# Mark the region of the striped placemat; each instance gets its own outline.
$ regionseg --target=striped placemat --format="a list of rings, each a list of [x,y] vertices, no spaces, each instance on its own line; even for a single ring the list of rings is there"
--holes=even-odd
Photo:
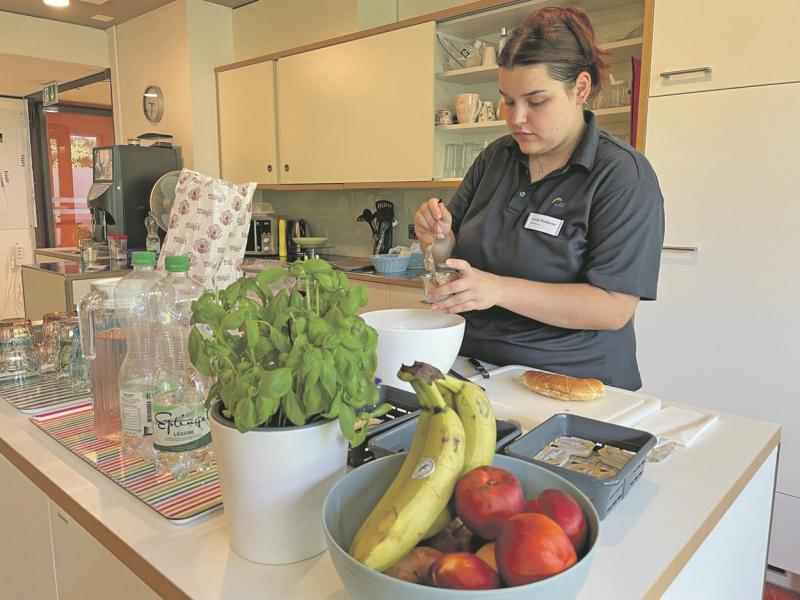
[[[70,386],[68,381],[57,384],[56,373],[51,371],[21,380],[8,379],[0,381],[0,395],[15,408],[26,414],[36,414],[59,407],[70,406],[86,401],[91,397],[88,389],[73,391]]]
[[[30,418],[31,422],[55,440],[169,520],[177,522],[185,522],[222,506],[221,491],[216,466],[209,471],[192,474],[181,480],[174,479],[171,475],[157,472],[154,465],[141,459],[124,456],[119,442],[110,442],[96,437],[94,432],[92,403],[85,403],[51,411]]]

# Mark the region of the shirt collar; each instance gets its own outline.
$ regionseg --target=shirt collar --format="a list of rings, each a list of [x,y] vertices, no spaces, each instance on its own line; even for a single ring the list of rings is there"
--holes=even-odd
[[[586,125],[584,132],[578,144],[567,162],[567,166],[574,165],[579,165],[589,171],[594,167],[599,140],[599,132],[596,125],[596,120],[594,114],[590,111],[584,110],[584,118]],[[521,162],[528,168],[528,156],[522,152],[513,137],[509,136],[508,150]]]

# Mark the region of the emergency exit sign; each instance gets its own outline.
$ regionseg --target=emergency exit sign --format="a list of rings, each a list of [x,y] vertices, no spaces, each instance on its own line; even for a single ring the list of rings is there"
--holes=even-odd
[[[53,105],[58,103],[58,84],[55,80],[44,85],[43,92],[43,106],[45,107]]]

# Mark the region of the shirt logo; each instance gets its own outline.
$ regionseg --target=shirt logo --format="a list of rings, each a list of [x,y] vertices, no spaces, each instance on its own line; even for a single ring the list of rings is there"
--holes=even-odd
[[[551,206],[555,208],[565,208],[566,206],[566,202],[560,197],[555,197],[551,202]]]

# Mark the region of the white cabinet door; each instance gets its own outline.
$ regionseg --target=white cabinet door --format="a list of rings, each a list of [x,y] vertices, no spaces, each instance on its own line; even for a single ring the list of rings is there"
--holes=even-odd
[[[698,253],[663,252],[657,302],[640,302],[636,318],[638,352],[645,392],[667,400],[698,405],[782,424],[783,434],[777,488],[800,498],[800,388],[796,383],[800,329],[800,245],[797,228],[800,221],[800,154],[797,147],[800,129],[790,115],[800,114],[800,83],[653,98],[649,102],[646,153],[658,176],[666,203],[666,245],[699,246]]]
[[[276,153],[274,85],[274,61],[269,61],[217,73],[217,82],[221,177],[235,183],[254,181],[258,183],[277,183],[277,158]]]
[[[434,23],[430,22],[283,58],[278,61],[278,131],[281,163],[280,183],[369,182],[431,180],[433,167],[433,89]]]
[[[32,482],[4,457],[0,457],[0,535],[0,597],[12,599],[51,600],[56,598],[56,592],[47,497]]]
[[[649,95],[653,96],[783,82],[800,81],[800,38],[797,34],[797,25],[800,21],[800,3],[795,0],[765,0],[752,4],[722,0],[656,0],[655,5]],[[711,72],[696,71],[692,73],[662,77],[660,73],[709,67]]]
[[[48,501],[52,531],[53,551],[55,557],[58,600],[103,600],[114,599],[137,600],[156,600],[160,597],[137,577],[121,562],[55,504]]]

